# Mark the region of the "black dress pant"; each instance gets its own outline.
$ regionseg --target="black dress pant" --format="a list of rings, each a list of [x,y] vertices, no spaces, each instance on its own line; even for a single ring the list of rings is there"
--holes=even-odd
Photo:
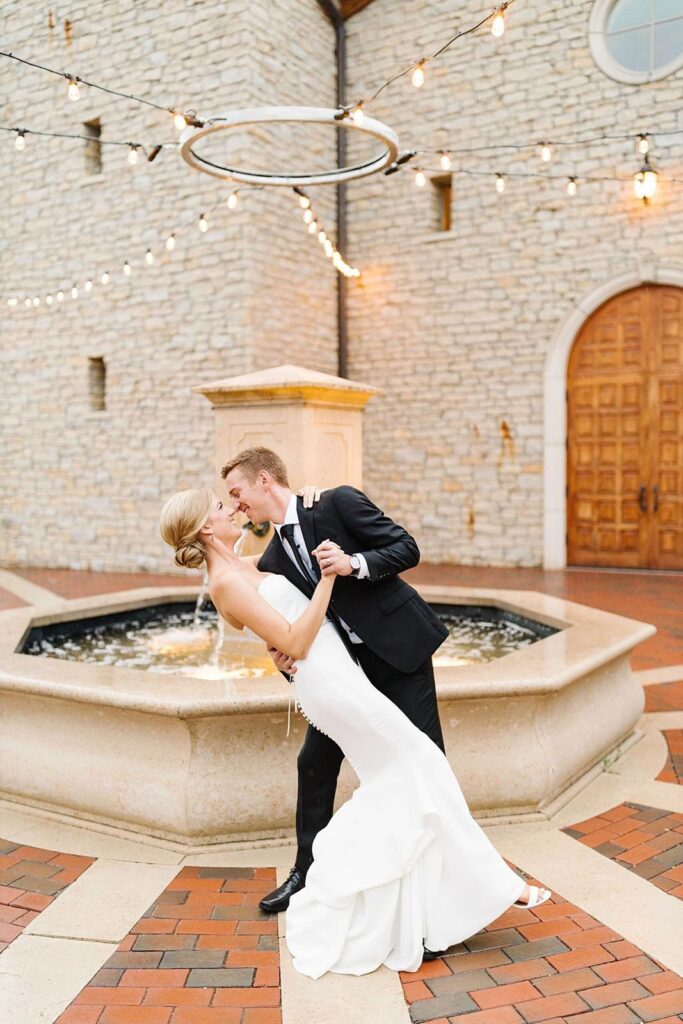
[[[298,757],[298,790],[296,824],[298,848],[296,866],[306,873],[312,862],[312,843],[318,832],[327,825],[332,815],[338,777],[344,755],[340,747],[329,737],[309,725],[305,739]],[[414,672],[404,674],[388,664],[365,645],[354,645],[354,651],[364,671],[375,687],[389,699],[444,752],[444,743],[439,719],[432,662],[430,657]]]

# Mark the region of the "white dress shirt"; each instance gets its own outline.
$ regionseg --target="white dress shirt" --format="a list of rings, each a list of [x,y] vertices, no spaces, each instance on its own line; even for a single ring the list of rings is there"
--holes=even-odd
[[[285,551],[297,569],[301,574],[301,569],[288,542],[280,533],[283,525],[290,524],[295,524],[294,535],[293,539],[304,562],[314,575],[311,557],[307,550],[298,517],[296,495],[292,493],[286,512],[284,522],[280,524],[273,524]],[[356,556],[360,561],[360,569],[356,579],[369,578],[369,572],[366,560],[362,554],[357,552]],[[363,643],[362,639],[358,637],[342,619],[338,617],[341,624],[348,634],[350,640],[354,643]]]

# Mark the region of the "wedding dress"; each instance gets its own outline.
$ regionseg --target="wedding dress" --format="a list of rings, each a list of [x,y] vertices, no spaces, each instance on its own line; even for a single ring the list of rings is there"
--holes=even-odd
[[[308,721],[338,743],[361,783],[313,841],[313,859],[304,888],[292,896],[286,915],[286,940],[296,971],[315,979],[328,971],[356,975],[372,972],[383,964],[394,970],[416,971],[422,962],[423,944],[437,951],[467,939],[500,916],[521,894],[526,883],[505,862],[470,813],[459,784],[444,754],[386,697],[376,689],[349,654],[331,621],[326,620],[293,678],[297,701]],[[260,595],[290,623],[301,615],[309,601],[285,576],[271,574],[259,584]]]

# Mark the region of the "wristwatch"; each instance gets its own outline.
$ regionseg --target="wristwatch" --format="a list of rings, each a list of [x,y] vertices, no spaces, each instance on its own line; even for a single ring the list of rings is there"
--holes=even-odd
[[[358,576],[361,568],[361,563],[359,557],[355,554],[349,556],[351,571],[351,576]]]

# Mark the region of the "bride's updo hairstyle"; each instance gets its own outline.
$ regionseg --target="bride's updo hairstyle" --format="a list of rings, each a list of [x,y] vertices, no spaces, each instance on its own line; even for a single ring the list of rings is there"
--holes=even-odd
[[[175,562],[179,567],[197,569],[205,563],[205,547],[198,538],[199,532],[210,514],[214,498],[212,490],[208,488],[199,488],[179,492],[172,496],[163,507],[160,518],[160,530],[163,540],[175,550]]]

